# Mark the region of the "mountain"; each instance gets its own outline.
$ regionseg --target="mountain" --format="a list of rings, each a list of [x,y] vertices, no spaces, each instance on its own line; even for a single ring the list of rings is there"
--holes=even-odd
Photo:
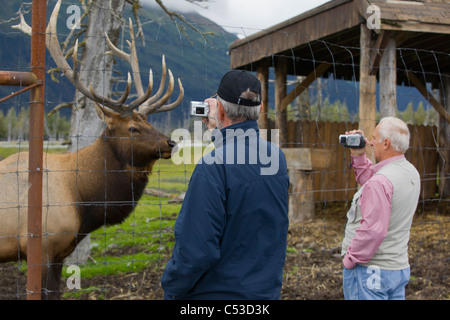
[[[227,53],[229,44],[236,40],[236,36],[225,31],[219,26],[195,12],[183,14],[188,21],[197,28],[208,35],[203,37],[188,26],[179,22],[175,23],[160,9],[140,8],[139,14],[145,37],[145,44],[137,37],[136,44],[139,60],[141,76],[144,86],[147,85],[149,68],[153,70],[155,87],[159,86],[159,78],[161,71],[161,56],[165,55],[167,67],[171,70],[175,78],[180,78],[183,84],[185,95],[182,105],[169,113],[160,115],[152,115],[155,121],[163,121],[168,115],[174,126],[183,125],[182,121],[188,117],[189,102],[193,100],[202,100],[214,94],[222,75],[229,70],[229,57]],[[0,69],[7,71],[29,71],[31,44],[30,37],[10,27],[18,23],[18,20],[0,23]],[[45,108],[46,114],[59,103],[72,101],[74,96],[74,89],[67,79],[60,77],[59,82],[53,82],[48,74],[46,80],[46,104]],[[0,15],[0,21],[7,21],[16,16],[21,4],[13,0],[2,0],[3,9]],[[25,93],[0,104],[0,110],[6,111],[13,106],[18,110],[23,106],[27,107],[29,103],[29,94]],[[65,26],[65,22],[70,15],[66,10],[68,4],[63,3],[58,21],[59,41],[63,41],[68,31]],[[122,61],[117,61],[115,76],[126,80],[126,73],[131,70],[130,66]],[[0,97],[3,97],[21,88],[0,86]],[[119,40],[119,47],[123,46],[123,50],[128,52],[128,46],[125,41],[129,39],[129,33],[123,32],[123,38]],[[54,68],[54,63],[47,53],[46,61],[47,69]],[[132,14],[128,5],[124,16],[126,22]],[[47,11],[48,17],[53,9],[54,2],[49,1]],[[121,91],[125,85],[120,82],[114,90]],[[24,15],[27,21],[31,26],[31,13]],[[176,84],[173,95],[174,100],[178,95],[178,85]],[[63,115],[70,116],[70,109],[63,109]],[[184,28],[186,35],[177,28]],[[29,5],[25,6],[24,10],[30,9]]]

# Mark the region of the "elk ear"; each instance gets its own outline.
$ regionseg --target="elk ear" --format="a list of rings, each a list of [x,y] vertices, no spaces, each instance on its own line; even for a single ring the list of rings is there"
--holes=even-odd
[[[113,118],[116,114],[113,112],[102,106],[96,102],[95,101],[96,110],[99,117],[109,128],[111,126],[113,122]]]

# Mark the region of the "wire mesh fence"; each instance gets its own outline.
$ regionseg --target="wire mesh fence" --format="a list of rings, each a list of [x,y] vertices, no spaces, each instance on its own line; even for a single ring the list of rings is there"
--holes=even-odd
[[[94,103],[75,92],[64,69],[49,56],[46,63],[46,112],[54,111],[55,115],[45,118],[43,182],[43,270],[50,270],[42,279],[44,296],[56,294],[63,299],[163,299],[160,278],[174,246],[173,228],[194,168],[209,142],[206,130],[189,116],[189,101],[202,100],[214,94],[222,75],[229,69],[228,47],[237,37],[213,23],[193,14],[186,15],[189,24],[158,9],[141,9],[135,13],[123,2],[123,9],[110,9],[100,1],[87,4],[104,19],[116,18],[116,46],[126,54],[130,53],[129,16],[134,27],[135,44],[141,70],[131,70],[133,82],[128,102],[143,94],[135,89],[136,71],[141,75],[144,89],[148,82],[148,70],[152,68],[156,92],[164,73],[162,55],[175,77],[180,79],[185,93],[183,102],[173,111],[145,116],[154,127],[150,127],[140,116],[124,121],[115,116],[95,111]],[[286,117],[286,140],[281,142],[281,148],[303,148],[318,152],[311,169],[299,171],[291,177],[290,196],[300,211],[308,209],[308,216],[291,223],[288,237],[287,256],[283,276],[282,299],[342,299],[342,261],[340,247],[344,234],[346,215],[358,186],[349,167],[350,155],[338,142],[338,135],[358,127],[359,117],[359,83],[356,76],[349,80],[341,80],[340,74],[359,74],[359,48],[326,41],[311,41],[307,45],[309,52],[302,55],[273,54],[270,59],[286,58],[307,69],[318,64],[314,54],[325,49],[330,55],[331,73],[326,77],[316,77],[310,86],[281,112],[275,108],[274,101],[269,100],[267,129],[277,129],[277,117]],[[409,246],[411,278],[406,288],[407,299],[448,299],[448,255],[449,197],[444,183],[449,173],[441,170],[448,158],[449,148],[439,138],[440,132],[448,130],[448,122],[442,120],[429,101],[415,87],[397,86],[397,115],[408,123],[411,134],[411,146],[406,156],[416,167],[421,175],[422,190],[411,231]],[[2,104],[0,111],[0,157],[7,158],[0,162],[0,299],[25,299],[27,295],[26,233],[28,178],[28,157],[29,97],[23,93]],[[132,67],[105,51],[112,51],[104,34],[96,35],[82,28],[92,24],[79,1],[62,1],[57,34],[65,56],[70,57],[77,37],[80,53],[78,67],[68,58],[74,71],[79,70],[78,78],[92,83],[100,96],[118,100],[126,88],[126,74]],[[29,37],[23,31],[10,28],[20,22],[19,8],[26,20],[30,18],[30,3],[10,3],[5,11],[9,15],[0,17],[4,40],[1,50],[6,54],[10,45],[18,49],[0,62],[0,70],[29,71]],[[441,62],[449,58],[450,53],[416,48],[396,48],[402,62],[397,64],[397,71],[411,70],[406,55],[415,55],[419,65],[426,66],[418,73],[424,79],[436,79],[443,84],[450,84],[450,76]],[[179,127],[186,129],[193,141],[182,141],[182,163],[173,163],[168,141]],[[90,68],[86,69],[87,43],[91,37],[103,44],[95,54]],[[448,110],[445,85],[437,89],[427,84],[428,91]],[[291,91],[304,80],[303,74],[294,72],[287,77],[286,92]],[[269,98],[275,93],[275,70],[270,67],[267,84]],[[74,252],[69,262],[65,256],[83,240],[86,250]],[[167,103],[176,101],[179,90],[176,86]],[[48,1],[49,15],[56,5],[56,1]],[[11,90],[2,87],[2,97]],[[78,30],[76,23],[78,17],[82,19]],[[260,54],[250,46],[249,53]],[[147,154],[159,154],[149,160]],[[435,66],[429,71],[430,59]],[[150,132],[142,138],[137,134]],[[272,45],[270,36],[266,45]]]

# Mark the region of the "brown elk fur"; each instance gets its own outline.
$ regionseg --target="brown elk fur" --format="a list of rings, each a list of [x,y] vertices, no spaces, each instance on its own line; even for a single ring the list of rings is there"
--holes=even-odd
[[[69,255],[84,236],[105,224],[114,224],[122,222],[132,211],[143,192],[155,161],[160,158],[170,158],[174,143],[153,128],[141,114],[134,112],[130,117],[122,117],[118,114],[102,108],[103,113],[99,113],[107,125],[106,129],[93,144],[74,153],[62,154],[45,154],[43,172],[42,245],[43,269],[42,276],[43,298],[59,298],[59,288],[63,259]],[[27,258],[27,210],[28,188],[28,153],[22,152],[10,156],[0,162],[0,262],[15,261]]]

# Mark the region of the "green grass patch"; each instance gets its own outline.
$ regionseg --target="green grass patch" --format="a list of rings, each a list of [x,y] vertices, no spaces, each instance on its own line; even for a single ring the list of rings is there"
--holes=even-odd
[[[136,272],[140,272],[145,267],[149,266],[158,259],[161,259],[161,255],[153,254],[139,253],[139,252],[133,255],[113,256],[109,256],[97,257],[94,264],[94,262],[90,262],[80,267],[80,271],[82,279],[86,279],[100,275],[111,275],[124,274]],[[68,274],[65,267],[62,273],[64,279],[71,275],[69,272]]]
[[[94,286],[90,286],[86,288],[82,288],[81,290],[75,290],[67,291],[63,293],[63,298],[68,299],[80,299],[84,292],[85,293],[91,291],[99,292],[103,291],[101,287]],[[102,300],[104,299],[104,296],[102,294],[98,294],[97,297],[97,299]]]
[[[0,147],[0,159],[3,158],[5,158],[20,151],[28,151],[28,146],[26,147],[21,148],[15,147]]]
[[[20,144],[16,145],[12,145],[7,143],[2,142],[4,143],[0,143],[0,159],[5,158],[13,154],[20,152],[28,152],[29,150],[28,142],[24,142]],[[63,146],[60,146],[62,147],[52,145],[51,147],[48,147],[48,145],[44,144],[44,153],[52,153],[50,154],[59,153],[65,153],[67,152],[67,148]]]
[[[81,267],[81,273],[83,278],[87,278],[98,275],[104,275],[119,274],[133,272],[138,272],[154,263],[156,264],[170,255],[174,244],[173,229],[178,213],[181,208],[181,203],[169,203],[170,199],[144,195],[139,202],[136,208],[126,220],[122,224],[100,228],[91,234],[91,256],[95,263],[91,261]]]

